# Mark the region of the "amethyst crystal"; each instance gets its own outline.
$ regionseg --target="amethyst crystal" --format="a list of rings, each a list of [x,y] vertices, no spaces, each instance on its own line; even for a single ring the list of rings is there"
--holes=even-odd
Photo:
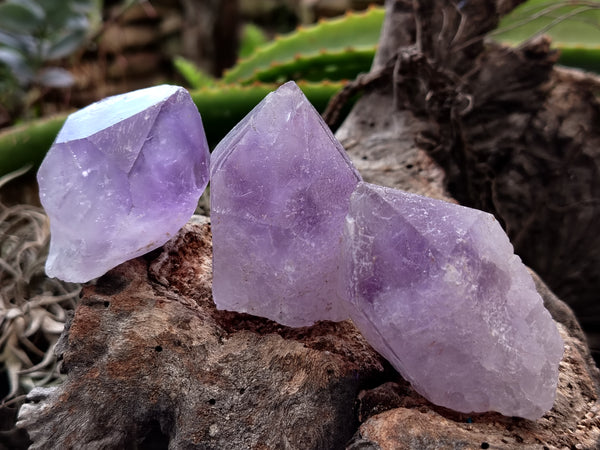
[[[552,407],[557,386],[558,368],[563,352],[563,345],[556,326],[536,290],[531,277],[493,216],[477,210],[392,189],[360,183],[352,195],[344,233],[344,247],[350,316],[371,345],[390,361],[415,389],[434,403],[464,412],[497,411],[506,415],[536,419]]]
[[[84,282],[99,276],[120,263],[159,247],[178,231],[193,214],[198,200],[208,181],[209,152],[199,113],[187,91],[180,87],[163,85],[108,98],[87,107],[69,116],[38,172],[41,201],[50,218],[51,232],[50,250],[46,265],[47,274],[67,281]]]
[[[213,295],[217,307],[267,317],[287,326],[305,326],[320,320],[339,320],[347,318],[339,295],[338,276],[341,237],[350,194],[361,178],[320,116],[295,84],[291,81],[270,94],[224,138],[211,156],[211,211],[214,264]]]

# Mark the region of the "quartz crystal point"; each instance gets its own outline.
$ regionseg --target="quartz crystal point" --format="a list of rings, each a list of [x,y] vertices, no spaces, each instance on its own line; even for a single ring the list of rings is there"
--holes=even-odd
[[[162,85],[108,98],[87,107],[69,116],[38,171],[41,202],[50,218],[51,242],[45,271],[50,276],[73,282],[85,282],[101,275],[118,264],[161,246],[189,220],[208,181],[209,153],[200,115],[189,94],[185,89],[176,86]]]
[[[557,386],[558,368],[563,352],[563,344],[556,326],[536,290],[532,278],[513,249],[506,235],[492,215],[476,210],[392,189],[360,183],[352,195],[344,233],[344,247],[350,316],[367,340],[423,395],[434,403],[462,412],[496,411],[505,415],[536,419],[552,407]]]
[[[341,320],[347,318],[339,293],[338,276],[341,237],[350,195],[360,178],[341,145],[295,83],[288,82],[269,95],[220,142],[211,157],[211,212],[214,263],[213,298],[218,308],[266,317],[288,326],[307,326],[319,320]]]

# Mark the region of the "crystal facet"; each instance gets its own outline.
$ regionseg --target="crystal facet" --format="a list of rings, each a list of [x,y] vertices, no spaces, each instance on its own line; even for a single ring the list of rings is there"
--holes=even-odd
[[[211,156],[211,212],[214,264],[213,295],[217,307],[266,317],[288,326],[306,326],[320,320],[341,320],[347,318],[339,295],[338,276],[341,237],[350,194],[361,178],[350,162],[344,150],[298,87],[292,81],[270,94],[224,138]]]
[[[84,282],[99,276],[118,264],[161,246],[189,220],[208,181],[209,152],[200,116],[188,92],[177,86],[162,85],[108,98],[87,107],[69,116],[38,171],[41,201],[50,218],[51,232],[50,250],[46,265],[47,274],[67,281]]]
[[[352,195],[344,232],[344,247],[350,316],[371,345],[390,361],[415,389],[434,403],[464,412],[496,411],[506,415],[537,419],[552,407],[557,386],[558,368],[563,352],[563,343],[556,326],[536,290],[532,278],[513,249],[506,235],[492,215],[476,210],[437,200],[361,182]]]

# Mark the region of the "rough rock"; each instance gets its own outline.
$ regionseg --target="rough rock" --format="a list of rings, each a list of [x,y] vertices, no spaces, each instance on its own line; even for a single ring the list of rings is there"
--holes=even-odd
[[[437,445],[470,448],[498,442],[499,449],[526,443],[534,448],[570,446],[582,443],[589,449],[600,437],[598,406],[598,374],[572,313],[533,274],[547,307],[559,322],[566,350],[560,369],[559,391],[553,410],[538,421],[510,418],[493,413],[466,416],[434,405],[421,396],[374,352],[350,322],[321,322],[311,327],[289,328],[255,316],[215,310],[210,294],[211,270],[211,240],[207,220],[194,220],[161,249],[117,267],[83,290],[81,301],[56,350],[66,381],[56,388],[32,390],[19,415],[19,428],[27,431],[33,441],[32,448],[98,449],[130,446],[179,449],[210,448],[227,450],[296,448],[301,449],[342,449],[356,432],[348,448],[433,448]]]
[[[368,345],[350,322],[320,322],[312,327],[291,329],[262,318],[216,310],[210,296],[211,268],[211,238],[209,224],[190,223],[161,250],[123,264],[99,279],[96,284],[85,287],[71,323],[61,338],[56,351],[67,379],[62,385],[49,389],[34,389],[20,412],[18,427],[27,428],[33,442],[31,449],[47,448],[80,449],[145,447],[152,443],[161,448],[184,449],[199,448],[227,449],[312,448],[331,449],[342,448],[356,430],[354,403],[359,389],[382,374],[382,359]]]
[[[444,408],[433,406],[422,397],[405,381],[393,382],[360,393],[360,410],[363,422],[348,449],[366,448],[393,449],[454,448],[461,449],[483,448],[498,449],[535,449],[562,448],[595,449],[600,443],[600,406],[598,402],[598,370],[590,365],[591,358],[582,341],[572,336],[564,325],[559,324],[559,330],[566,343],[565,354],[561,363],[557,396],[553,409],[537,421],[502,416],[496,413],[474,414],[461,414]]]

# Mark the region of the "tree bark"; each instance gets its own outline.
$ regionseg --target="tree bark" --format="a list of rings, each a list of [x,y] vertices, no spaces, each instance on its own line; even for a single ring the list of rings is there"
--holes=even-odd
[[[456,199],[459,203],[493,213],[503,225],[523,261],[536,270],[556,293],[572,306],[590,337],[593,349],[600,351],[600,234],[596,232],[600,214],[600,105],[597,95],[600,77],[578,71],[553,67],[558,55],[546,37],[541,37],[514,50],[490,43],[483,45],[483,36],[497,25],[498,16],[519,2],[470,1],[458,3],[431,0],[410,2],[397,0],[386,3],[388,10],[378,53],[372,72],[385,74],[378,86],[361,99],[338,134],[367,180],[418,192]],[[420,179],[419,185],[428,185],[427,170],[441,171],[442,176],[434,176],[436,188],[425,187],[420,192],[410,179]],[[388,139],[392,147],[386,157],[370,148],[371,144],[380,145],[382,139]],[[404,161],[416,152],[424,152],[423,167]],[[424,169],[420,176],[413,173]]]
[[[566,296],[584,319],[594,340],[599,320],[597,297],[600,265],[599,235],[592,230],[598,218],[599,161],[598,102],[594,94],[600,87],[598,77],[553,66],[556,56],[544,37],[513,51],[491,44],[485,47],[476,38],[496,24],[494,17],[513,6],[499,1],[493,11],[493,2],[469,2],[471,10],[457,19],[457,8],[448,2],[422,1],[413,2],[389,1],[379,51],[370,75],[387,71],[382,82],[371,84],[336,134],[366,181],[398,188],[483,209],[495,214],[507,229],[518,253]],[[514,421],[479,417],[466,423],[464,416],[451,416],[407,401],[406,384],[389,384],[361,393],[362,424],[350,448],[416,448],[432,446],[468,448],[533,448],[569,446],[571,432],[579,434],[574,441],[586,449],[600,446],[598,406],[598,372],[586,343],[586,338],[569,306],[559,300],[537,275],[533,274],[539,291],[556,321],[560,323],[567,350],[562,365],[556,408],[524,433],[514,428]],[[576,401],[569,386],[581,385],[581,372],[567,376],[566,366],[576,360],[583,365],[587,386]],[[556,413],[564,403],[579,404],[571,414]],[[375,415],[391,405],[397,406],[385,414]],[[436,23],[435,15],[446,18],[444,23]],[[561,202],[564,208],[552,207]]]

